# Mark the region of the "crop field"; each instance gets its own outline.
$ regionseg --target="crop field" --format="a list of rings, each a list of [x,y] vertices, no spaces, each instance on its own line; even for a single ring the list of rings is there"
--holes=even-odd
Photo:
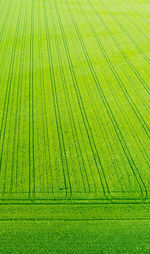
[[[0,7],[0,203],[43,203],[59,202],[64,203],[148,203],[150,199],[150,144],[149,140],[150,114],[150,24],[150,0],[14,0],[0,0]]]

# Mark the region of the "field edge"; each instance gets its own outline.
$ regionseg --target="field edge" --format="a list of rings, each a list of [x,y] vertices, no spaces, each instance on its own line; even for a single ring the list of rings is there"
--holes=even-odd
[[[11,205],[0,205],[0,221],[11,220],[51,220],[150,220],[150,204],[100,204],[102,205],[96,204],[42,204],[20,205],[13,204]]]

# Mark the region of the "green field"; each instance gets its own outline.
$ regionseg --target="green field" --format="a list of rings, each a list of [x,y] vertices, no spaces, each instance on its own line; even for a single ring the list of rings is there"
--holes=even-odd
[[[150,170],[149,115],[150,59],[150,14],[150,1],[96,0],[92,1],[35,0],[2,0],[0,4],[0,132],[0,202],[57,202],[115,202],[149,202],[150,196]]]
[[[128,221],[116,221],[118,222],[110,221],[105,222],[99,221],[89,222],[83,221],[70,221],[65,223],[49,221],[47,223],[41,222],[22,222],[3,222],[0,224],[1,228],[0,236],[1,242],[0,249],[0,253],[4,254],[9,253],[20,254],[32,254],[30,253],[39,254],[63,254],[77,254],[82,253],[95,254],[119,254],[150,254],[150,249],[149,239],[150,231],[150,226],[149,221],[138,221],[134,222]],[[94,243],[95,248],[92,247]],[[75,247],[75,243],[77,243]]]
[[[150,0],[19,0],[0,0],[0,7],[0,254],[13,253],[37,254],[56,253],[108,253],[112,254],[121,253],[150,253],[149,235],[150,229],[150,89]]]

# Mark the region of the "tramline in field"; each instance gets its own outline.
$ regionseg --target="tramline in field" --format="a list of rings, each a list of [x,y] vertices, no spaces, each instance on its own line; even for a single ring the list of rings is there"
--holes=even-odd
[[[140,3],[134,0],[130,1],[90,0],[77,1],[47,0],[32,1],[20,0],[2,0],[0,4],[0,104],[0,203],[23,202],[71,202],[138,203],[149,202],[150,197],[149,122],[149,86],[150,82],[149,69],[150,60],[149,53],[149,28],[150,22],[148,18],[143,19],[143,16],[148,17],[150,5],[139,10]]]

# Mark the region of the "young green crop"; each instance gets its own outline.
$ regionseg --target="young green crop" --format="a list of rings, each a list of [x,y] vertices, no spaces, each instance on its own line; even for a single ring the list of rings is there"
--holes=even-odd
[[[140,4],[133,0],[129,3],[118,1],[91,0],[75,1],[42,0],[38,1],[12,0],[14,1],[2,1],[0,9],[1,16],[0,25],[0,68],[1,72],[0,91],[0,202],[51,202],[55,201],[68,202],[109,202],[148,202],[150,177],[149,164],[149,109],[148,105],[150,80],[149,75],[149,22],[146,18],[149,14],[149,5],[145,3],[139,12]]]

